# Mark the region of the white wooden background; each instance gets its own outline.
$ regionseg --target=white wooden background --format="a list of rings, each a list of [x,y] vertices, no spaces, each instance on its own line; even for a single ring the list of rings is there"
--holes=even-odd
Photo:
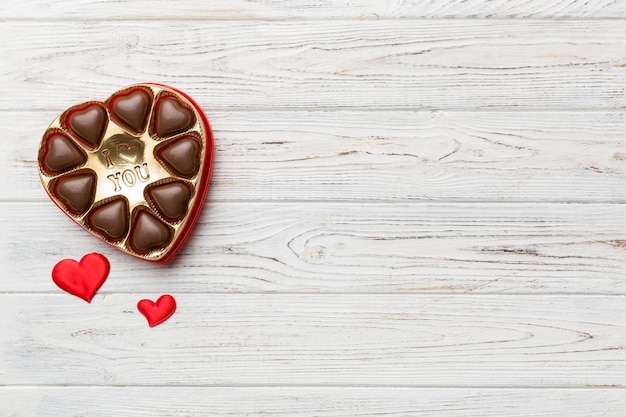
[[[0,122],[2,137],[0,188],[0,416],[511,416],[624,417],[626,404],[626,0],[367,0],[203,1],[3,0],[0,9]],[[146,263],[114,251],[79,229],[47,199],[37,177],[36,156],[41,134],[55,115],[74,103],[106,96],[127,84],[144,81],[166,82],[189,93],[204,107],[216,134],[216,164],[207,203],[191,239],[172,263],[162,266]],[[112,263],[111,276],[90,305],[57,289],[49,278],[53,265],[62,258],[78,258],[90,251],[103,252]],[[174,294],[180,307],[170,321],[151,329],[134,307],[139,299]]]

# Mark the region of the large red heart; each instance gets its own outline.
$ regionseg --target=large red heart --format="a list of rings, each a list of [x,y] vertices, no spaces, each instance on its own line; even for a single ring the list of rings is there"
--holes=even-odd
[[[176,310],[176,303],[174,298],[170,295],[164,294],[156,302],[156,303],[148,299],[144,299],[138,302],[137,307],[139,311],[147,320],[150,327],[156,326],[169,318]]]
[[[39,171],[45,190],[62,211],[87,231],[121,251],[142,259],[155,262],[166,262],[182,247],[198,217],[208,189],[213,157],[213,136],[209,123],[201,109],[190,97],[180,91],[168,86],[148,83],[133,85],[117,92],[104,102],[92,101],[72,107],[56,118],[44,134],[39,151]]]
[[[102,255],[98,253],[91,253],[86,255],[78,262],[72,259],[65,259],[57,263],[52,271],[52,278],[56,285],[65,291],[71,294],[79,297],[90,303],[95,294],[105,281],[109,273],[110,265],[107,259]]]

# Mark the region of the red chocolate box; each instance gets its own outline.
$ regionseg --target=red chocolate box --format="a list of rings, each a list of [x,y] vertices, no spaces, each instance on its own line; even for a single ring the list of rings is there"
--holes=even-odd
[[[154,262],[166,262],[181,248],[197,219],[207,193],[211,172],[214,147],[211,128],[200,107],[184,93],[168,86],[147,83],[133,85],[116,92],[104,102],[90,101],[70,108],[55,119],[44,134],[39,152],[39,172],[46,192],[62,211],[82,227],[105,242],[135,257]]]

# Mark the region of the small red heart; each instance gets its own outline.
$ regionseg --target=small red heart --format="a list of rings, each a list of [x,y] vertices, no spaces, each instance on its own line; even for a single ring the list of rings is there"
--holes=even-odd
[[[176,300],[170,295],[164,294],[156,302],[156,303],[148,299],[140,300],[137,305],[139,311],[147,320],[150,327],[156,326],[169,318],[176,310]]]
[[[90,303],[95,294],[105,281],[109,273],[110,265],[106,257],[98,253],[91,253],[86,255],[78,262],[72,259],[65,259],[57,263],[52,270],[52,278],[56,285],[65,291],[71,294],[79,297]]]

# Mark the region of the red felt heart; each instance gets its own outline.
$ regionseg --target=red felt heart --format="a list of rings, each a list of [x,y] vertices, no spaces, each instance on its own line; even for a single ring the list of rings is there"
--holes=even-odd
[[[169,318],[176,310],[176,300],[170,295],[164,294],[156,302],[156,303],[148,299],[140,300],[137,305],[139,311],[147,320],[150,327],[156,326]]]
[[[52,278],[56,285],[65,291],[71,294],[79,297],[90,303],[95,294],[105,281],[109,273],[110,265],[106,257],[98,253],[91,253],[86,255],[78,262],[72,259],[65,259],[57,263],[52,270]]]

